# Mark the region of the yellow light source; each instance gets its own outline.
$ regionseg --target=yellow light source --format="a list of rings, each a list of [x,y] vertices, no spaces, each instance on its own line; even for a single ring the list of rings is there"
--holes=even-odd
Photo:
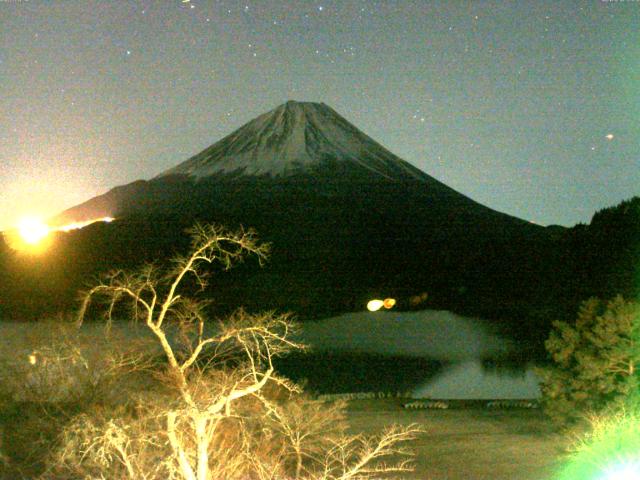
[[[383,305],[385,309],[391,309],[396,304],[396,300],[393,298],[387,298],[383,301]]]
[[[47,250],[51,244],[51,236],[50,234],[53,230],[44,222],[36,217],[25,217],[18,222],[16,228],[2,232],[6,242],[14,250],[30,254],[40,254]]]
[[[36,245],[42,241],[43,239],[47,237],[50,231],[49,227],[40,219],[33,217],[26,217],[21,220],[18,225],[18,232],[22,240],[29,245]]]
[[[59,232],[69,232],[73,230],[80,229],[97,222],[104,222],[109,223],[115,220],[114,218],[109,216],[66,224],[61,226],[51,227],[37,217],[25,217],[20,221],[15,229],[8,230],[2,233],[6,240],[8,245],[15,250],[25,252],[32,254],[40,254],[47,250],[53,244],[53,235],[50,233]]]
[[[377,311],[384,306],[384,301],[377,299],[373,299],[367,303],[367,309],[372,312]]]

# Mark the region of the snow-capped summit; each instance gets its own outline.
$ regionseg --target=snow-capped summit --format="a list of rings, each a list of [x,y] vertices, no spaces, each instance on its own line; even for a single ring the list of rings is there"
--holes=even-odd
[[[286,176],[302,173],[327,162],[350,162],[375,174],[392,179],[403,179],[412,178],[425,180],[430,177],[392,153],[363,133],[328,106],[323,103],[289,101],[256,118],[221,140],[182,163],[160,174],[157,178],[169,175],[179,174],[197,178],[202,178],[221,173],[226,174]]]

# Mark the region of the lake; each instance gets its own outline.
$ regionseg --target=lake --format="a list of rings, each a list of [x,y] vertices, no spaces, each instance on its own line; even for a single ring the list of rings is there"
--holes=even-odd
[[[446,311],[425,310],[410,312],[378,311],[350,313],[305,324],[299,339],[312,347],[313,353],[302,358],[298,354],[290,361],[280,362],[281,370],[294,378],[305,378],[311,388],[322,393],[358,391],[397,391],[408,392],[416,398],[473,399],[530,399],[540,397],[540,392],[533,366],[522,357],[514,368],[513,360],[519,353],[513,343],[494,333],[487,321],[462,316]]]

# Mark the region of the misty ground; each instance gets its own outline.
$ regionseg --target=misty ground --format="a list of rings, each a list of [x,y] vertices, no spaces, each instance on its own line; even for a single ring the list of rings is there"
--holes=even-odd
[[[427,480],[550,480],[561,463],[563,453],[568,444],[566,436],[551,433],[541,411],[533,409],[492,410],[480,407],[442,410],[412,410],[402,409],[402,399],[378,399],[374,400],[353,400],[349,404],[347,417],[352,433],[374,434],[392,423],[402,424],[419,423],[427,432],[410,445],[415,453],[415,471],[405,475],[401,478]]]

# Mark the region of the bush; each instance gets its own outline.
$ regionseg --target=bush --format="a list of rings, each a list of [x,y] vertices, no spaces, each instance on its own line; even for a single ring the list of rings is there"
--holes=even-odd
[[[597,414],[605,409],[625,404],[636,393],[638,386],[638,376],[637,367],[640,356],[639,330],[640,324],[638,304],[626,301],[619,296],[606,303],[593,297],[581,305],[575,325],[564,322],[554,322],[554,329],[545,344],[553,362],[550,366],[540,369],[542,402],[546,412],[557,425],[570,425],[590,414]]]
[[[124,396],[149,375],[141,371],[146,365],[140,352],[144,351],[143,340],[127,338],[126,343],[119,331],[105,335],[103,329],[79,331],[69,317],[59,317],[35,323],[3,324],[4,339],[0,347],[0,478],[37,478],[46,466],[46,459],[52,449],[58,445],[59,434],[74,417],[82,412],[93,409],[98,403],[109,404]]]

